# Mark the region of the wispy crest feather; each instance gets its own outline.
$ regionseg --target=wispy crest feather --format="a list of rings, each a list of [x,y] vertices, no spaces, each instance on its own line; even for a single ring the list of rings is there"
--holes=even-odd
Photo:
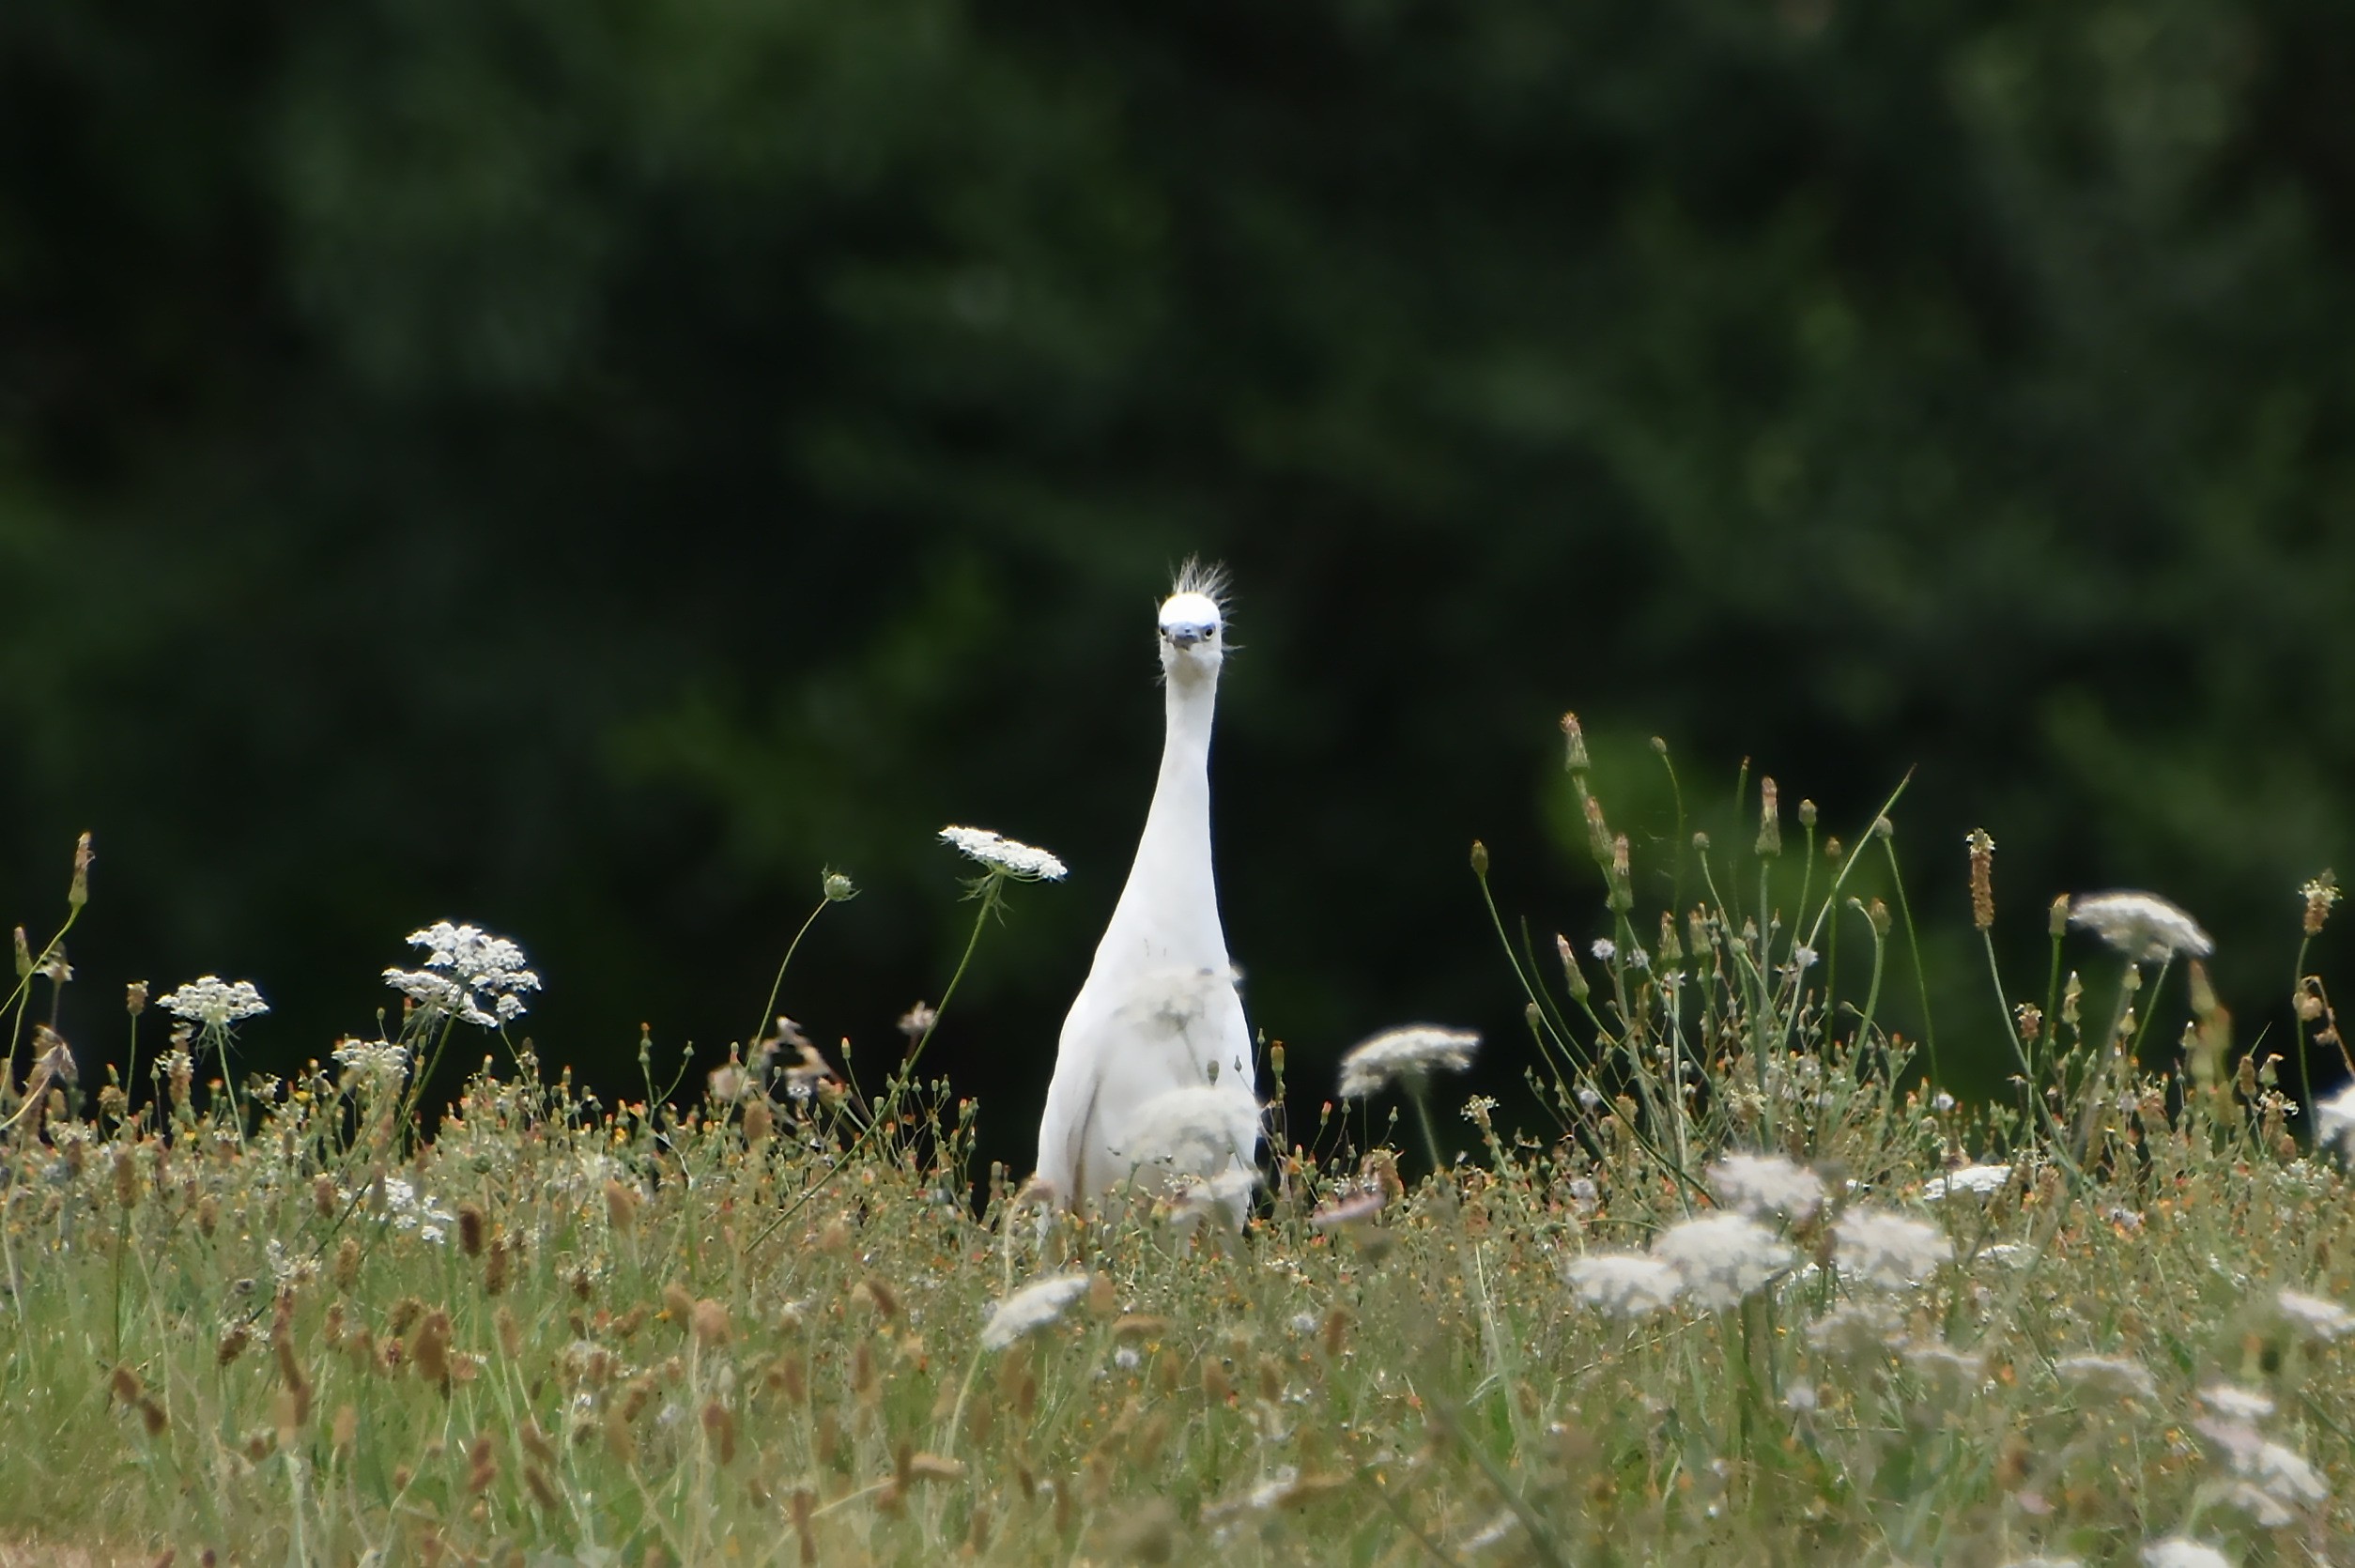
[[[1179,567],[1173,581],[1172,594],[1197,593],[1209,598],[1218,607],[1224,620],[1228,610],[1228,597],[1231,582],[1230,573],[1224,563],[1216,562],[1204,563],[1198,556],[1188,556]]]

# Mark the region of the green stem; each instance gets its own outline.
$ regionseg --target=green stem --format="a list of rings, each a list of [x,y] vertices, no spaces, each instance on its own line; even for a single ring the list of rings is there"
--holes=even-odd
[[[934,1033],[975,954],[983,927],[992,912],[999,907],[1006,873],[993,869],[981,882],[977,895],[981,904],[967,943],[928,1025],[910,1049],[900,1068],[897,1079],[885,1082],[883,1101],[836,1163],[794,1198],[752,1241],[747,1251],[758,1247],[830,1185],[834,1174],[848,1165],[880,1131],[886,1118],[885,1114],[899,1090],[910,1081],[919,1057]]]
[[[830,897],[822,897],[820,903],[812,910],[791,940],[778,967],[761,1019],[752,1033],[747,1037],[747,1049],[760,1039],[771,1024],[785,975],[800,945],[828,905],[836,900]]]

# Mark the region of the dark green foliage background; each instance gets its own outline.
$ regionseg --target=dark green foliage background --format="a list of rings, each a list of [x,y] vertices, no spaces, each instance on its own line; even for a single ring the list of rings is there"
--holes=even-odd
[[[1923,4],[1306,0],[1287,6],[385,0],[339,5],[22,0],[0,9],[0,769],[8,916],[48,921],[75,830],[95,828],[103,859],[64,1021],[86,1056],[118,1055],[120,982],[252,975],[278,1006],[246,1031],[256,1062],[282,1066],[363,1028],[407,929],[446,915],[517,934],[550,982],[532,1026],[551,1054],[633,1078],[639,1021],[710,1057],[744,1033],[826,862],[867,889],[819,927],[785,1000],[817,1033],[892,1054],[891,1018],[942,985],[965,922],[939,824],[976,822],[1054,847],[1076,868],[1068,887],[1023,889],[937,1049],[1012,1159],[1142,816],[1160,730],[1148,613],[1172,561],[1196,549],[1235,566],[1239,594],[1216,772],[1227,920],[1254,1008],[1310,1092],[1358,1032],[1416,1017],[1483,1024],[1509,1078],[1519,1013],[1462,865],[1471,837],[1489,840],[1506,905],[1584,941],[1607,927],[1560,794],[1555,715],[1585,715],[1613,812],[1658,866],[1673,823],[1647,737],[1665,735],[1725,844],[1744,754],[1850,837],[1910,766],[1899,841],[1958,1003],[1942,1013],[1954,1072],[1985,1081],[1996,1017],[1964,949],[1962,832],[1991,828],[2019,992],[2041,991],[2041,905],[2058,888],[2150,885],[2213,926],[2244,1040],[2283,1013],[2301,879],[2347,854],[2355,669],[2341,624],[2355,584],[2355,12],[2333,0]]]

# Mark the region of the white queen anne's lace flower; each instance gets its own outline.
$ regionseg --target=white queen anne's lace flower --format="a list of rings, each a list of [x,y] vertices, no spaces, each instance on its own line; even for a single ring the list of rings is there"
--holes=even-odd
[[[407,1048],[396,1043],[346,1038],[333,1049],[332,1059],[358,1079],[379,1088],[397,1088],[406,1078],[408,1053]]]
[[[246,1018],[268,1012],[269,1008],[254,984],[245,980],[228,982],[208,974],[162,997],[158,1004],[177,1016],[218,1030]]]
[[[2147,1568],[2231,1568],[2229,1560],[2216,1548],[2182,1536],[2171,1536],[2144,1545],[2140,1554]]]
[[[1050,852],[1008,838],[990,830],[952,825],[940,830],[940,840],[992,870],[1019,881],[1061,881],[1068,873],[1067,865]]]
[[[1888,1289],[1909,1288],[1922,1283],[1951,1256],[1951,1245],[1943,1232],[1933,1224],[1884,1211],[1859,1207],[1845,1213],[1835,1225],[1836,1246],[1835,1260],[1843,1275]]]
[[[1717,1213],[1686,1220],[1663,1231],[1655,1240],[1652,1254],[1675,1269],[1685,1296],[1712,1310],[1725,1310],[1762,1288],[1796,1263],[1796,1253],[1762,1225],[1740,1214]]]
[[[2166,899],[2146,892],[2121,891],[2079,897],[2071,902],[2070,923],[2093,931],[2108,944],[2139,961],[2156,962],[2180,956],[2204,957],[2212,952],[2212,940],[2185,910]]]
[[[540,976],[526,967],[523,950],[511,940],[492,935],[472,925],[444,921],[410,933],[408,943],[425,951],[424,968],[411,972],[389,967],[383,976],[388,985],[410,997],[422,1010],[444,1016],[455,1016],[483,1028],[498,1028],[519,1018],[528,1008],[522,993],[541,989]]]
[[[2153,1376],[2140,1361],[2129,1357],[2087,1354],[2064,1358],[2054,1365],[2059,1382],[2086,1400],[2156,1400],[2158,1390]]]
[[[982,1330],[980,1340],[985,1350],[1001,1350],[1026,1335],[1054,1323],[1089,1287],[1089,1274],[1074,1270],[1039,1280],[997,1302]]]
[[[1339,1092],[1345,1099],[1369,1097],[1395,1081],[1420,1079],[1439,1068],[1455,1071],[1467,1070],[1482,1038],[1476,1032],[1424,1025],[1409,1025],[1383,1031],[1352,1047],[1342,1058]]]
[[[1706,1169],[1712,1191],[1731,1209],[1754,1218],[1778,1217],[1802,1224],[1818,1213],[1827,1195],[1821,1178],[1812,1171],[1780,1156],[1762,1156],[1737,1153]]]
[[[2325,1343],[2335,1341],[2355,1330],[2355,1314],[2333,1300],[2285,1289],[2278,1293],[2275,1303],[2283,1318],[2306,1336]]]
[[[1564,1277],[1577,1296],[1583,1301],[1614,1316],[1633,1319],[1668,1310],[1682,1288],[1682,1280],[1673,1266],[1657,1258],[1635,1253],[1597,1253],[1574,1260],[1564,1268]]]
[[[2252,1424],[2269,1418],[2275,1410],[2275,1402],[2265,1393],[2226,1383],[2219,1382],[2208,1385],[2199,1391],[2199,1399],[2213,1412],[2231,1421]]]
[[[1980,1164],[1975,1163],[1958,1168],[1926,1183],[1923,1190],[1923,1198],[1933,1201],[1942,1200],[1959,1192],[1985,1196],[1999,1191],[2010,1179],[2013,1168],[2009,1164]]]

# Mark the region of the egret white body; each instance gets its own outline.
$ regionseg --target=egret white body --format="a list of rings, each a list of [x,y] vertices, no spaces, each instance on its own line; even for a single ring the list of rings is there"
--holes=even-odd
[[[1249,1034],[1220,918],[1211,853],[1208,761],[1224,630],[1218,576],[1189,565],[1159,613],[1160,653],[1165,679],[1166,733],[1156,788],[1132,867],[1087,976],[1064,1022],[1039,1134],[1037,1176],[1060,1204],[1075,1207],[1131,1185],[1150,1194],[1182,1193],[1239,1222],[1249,1199],[1260,1125]]]

